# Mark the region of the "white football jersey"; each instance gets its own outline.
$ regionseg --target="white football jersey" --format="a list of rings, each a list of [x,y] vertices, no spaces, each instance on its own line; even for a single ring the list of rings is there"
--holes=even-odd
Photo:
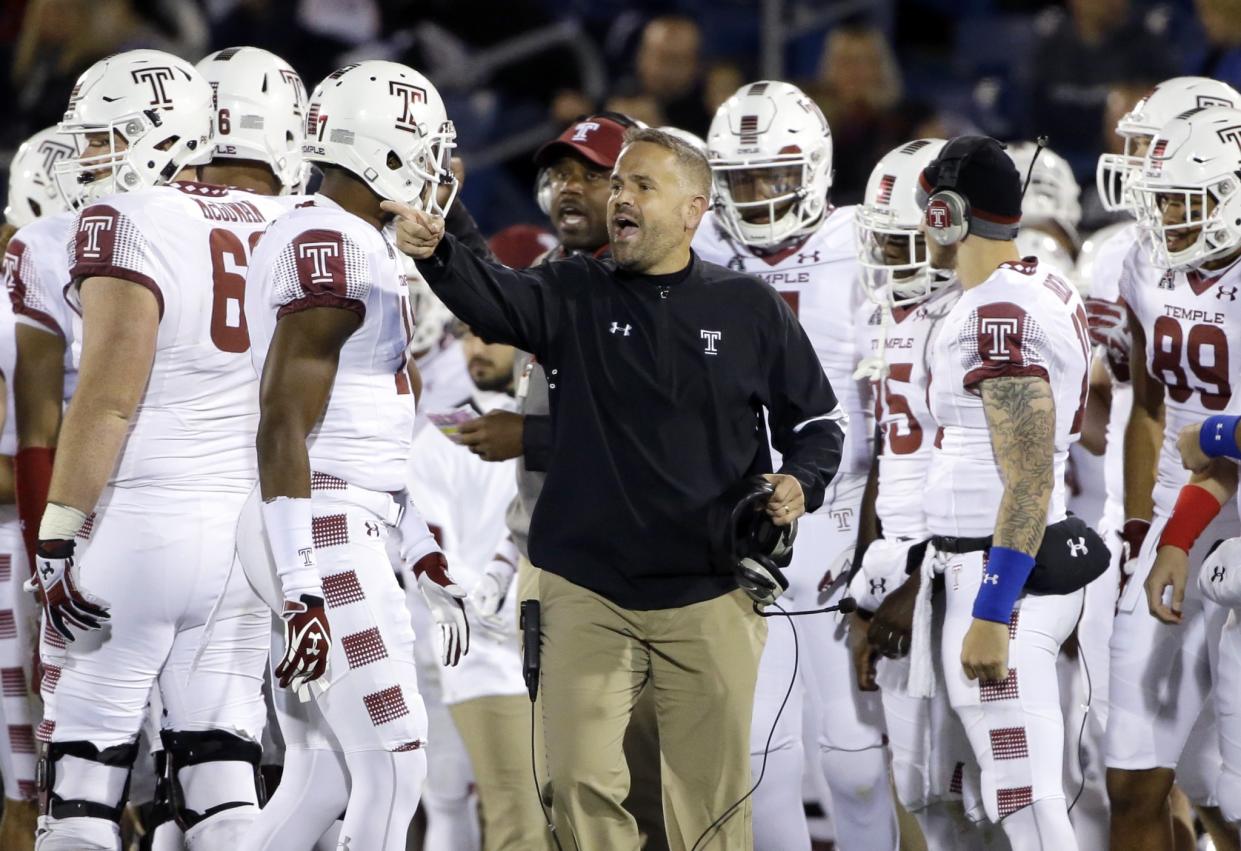
[[[983,284],[965,291],[944,320],[931,350],[930,410],[938,426],[925,493],[928,529],[932,534],[971,537],[992,535],[1003,489],[978,386],[983,380],[1004,376],[1044,376],[1050,384],[1055,404],[1054,488],[1046,517],[1049,524],[1065,518],[1065,474],[1069,447],[1079,433],[1085,409],[1090,353],[1085,307],[1075,288],[1061,277],[1043,270],[1033,259],[1001,265]]]
[[[9,304],[0,298],[0,376],[5,380],[5,396],[6,412],[0,432],[0,456],[15,456],[17,452],[17,437],[14,400],[14,375],[16,359],[15,317]]]
[[[455,580],[469,591],[481,577],[484,569],[504,547],[509,535],[505,513],[517,492],[515,459],[498,463],[482,461],[465,447],[454,442],[429,423],[417,431],[410,456],[408,475],[410,495],[440,544]],[[504,620],[513,626],[501,633],[472,622],[470,651],[456,667],[439,669],[445,703],[450,705],[484,696],[526,693],[521,675],[520,648],[516,626],[517,589],[515,579],[505,602]],[[480,412],[516,409],[515,400],[503,394],[477,393],[473,402]],[[470,399],[458,399],[453,408],[470,403]]]
[[[1236,413],[1239,407],[1230,380],[1241,373],[1241,261],[1210,278],[1197,272],[1162,270],[1152,265],[1142,244],[1133,244],[1127,254],[1119,293],[1146,333],[1145,361],[1149,374],[1164,385],[1165,425],[1154,494],[1155,514],[1160,517],[1169,517],[1181,488],[1188,480],[1188,472],[1183,468],[1175,442],[1182,428],[1220,412]]]
[[[323,195],[299,199],[292,210],[270,225],[256,250],[246,285],[246,310],[252,336],[254,365],[260,373],[280,316],[323,305],[353,311],[363,319],[340,352],[335,380],[323,414],[306,441],[312,469],[369,490],[395,492],[404,488],[405,466],[412,438],[415,402],[405,369],[405,349],[413,326],[402,267],[393,244],[378,230]]]
[[[871,443],[873,424],[863,400],[863,383],[852,376],[858,360],[854,327],[856,314],[866,300],[856,257],[854,228],[855,206],[832,209],[820,227],[802,242],[773,254],[759,255],[729,237],[717,224],[711,212],[705,217],[694,238],[693,249],[702,259],[757,276],[774,287],[791,307],[812,342],[842,409],[849,417],[844,450],[837,480],[867,476],[871,462]],[[826,504],[831,502],[831,489]]]
[[[120,487],[156,486],[201,491],[248,492],[256,478],[255,436],[258,416],[256,375],[249,358],[250,339],[243,307],[246,268],[253,245],[268,223],[287,208],[287,201],[239,190],[192,182],[179,182],[111,196],[82,210],[76,218],[71,249],[70,276],[76,282],[92,277],[122,278],[149,289],[159,302],[160,316],[155,358],[148,383],[135,415],[111,484]],[[65,290],[71,305],[77,309],[77,287]]]
[[[930,413],[928,394],[930,352],[941,323],[961,295],[960,287],[954,282],[915,306],[893,308],[867,303],[859,313],[857,324],[860,356],[882,359],[886,369],[882,378],[872,378],[870,387],[881,444],[877,449],[879,469],[876,511],[886,538],[926,538],[927,532],[923,495],[937,427]]]
[[[422,391],[418,406],[419,412],[443,412],[470,396],[475,389],[469,374],[462,342],[455,338],[447,336],[442,341],[416,360],[416,364],[422,380]]]
[[[25,324],[57,335],[65,341],[64,382],[64,397],[66,401],[71,397],[77,378],[77,367],[80,356],[80,318],[70,307],[65,298],[65,288],[70,283],[69,262],[65,247],[70,244],[74,231],[75,215],[69,211],[43,217],[18,230],[9,243],[4,259],[4,279],[12,310],[18,324]]]

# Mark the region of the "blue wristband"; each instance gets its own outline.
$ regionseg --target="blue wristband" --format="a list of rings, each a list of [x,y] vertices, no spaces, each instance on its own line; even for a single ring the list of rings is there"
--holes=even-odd
[[[1236,428],[1241,416],[1231,415],[1214,415],[1206,419],[1202,424],[1199,435],[1199,445],[1204,454],[1210,457],[1227,457],[1241,460],[1241,452],[1236,441]]]
[[[973,606],[973,617],[1004,624],[1009,623],[1014,605],[1023,590],[1027,579],[1035,564],[1035,558],[1022,552],[1007,548],[993,546],[985,562],[982,582]]]

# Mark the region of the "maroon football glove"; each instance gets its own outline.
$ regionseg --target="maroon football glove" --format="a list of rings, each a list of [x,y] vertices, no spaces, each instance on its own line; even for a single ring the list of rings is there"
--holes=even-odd
[[[331,632],[322,597],[303,594],[298,601],[285,600],[283,614],[285,641],[285,655],[274,673],[280,686],[299,691],[326,672],[331,641]]]
[[[110,619],[107,602],[84,591],[76,582],[74,567],[75,542],[71,540],[43,540],[38,542],[35,562],[37,586],[48,622],[68,641],[76,640],[75,634],[102,628],[103,622]]]

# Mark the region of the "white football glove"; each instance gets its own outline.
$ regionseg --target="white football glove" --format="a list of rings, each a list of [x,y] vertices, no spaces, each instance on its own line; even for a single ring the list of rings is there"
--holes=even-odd
[[[1241,608],[1241,538],[1232,538],[1219,545],[1203,563],[1199,571],[1198,584],[1203,596],[1223,606],[1234,608]]]
[[[876,611],[887,595],[901,586],[908,577],[906,569],[910,548],[918,542],[913,540],[903,541],[875,539],[865,551],[861,567],[854,575],[850,582],[847,595],[854,598],[859,609],[872,613]]]
[[[426,555],[412,565],[412,571],[433,619],[440,631],[442,658],[442,664],[449,667],[457,665],[462,657],[468,653],[470,641],[470,628],[464,605],[467,594],[448,574],[446,558],[438,551]]]
[[[489,563],[478,580],[469,592],[469,601],[484,625],[501,630],[504,626],[503,608],[516,571],[510,563],[496,559]]]

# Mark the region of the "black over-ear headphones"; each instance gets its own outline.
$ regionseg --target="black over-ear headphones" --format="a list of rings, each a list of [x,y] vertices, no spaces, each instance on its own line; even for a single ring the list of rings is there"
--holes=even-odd
[[[942,247],[960,242],[970,233],[970,201],[956,189],[961,170],[973,155],[985,147],[1000,144],[987,137],[971,136],[955,139],[948,143],[937,159],[938,167],[937,183],[932,191],[925,210],[925,225],[927,235]]]

